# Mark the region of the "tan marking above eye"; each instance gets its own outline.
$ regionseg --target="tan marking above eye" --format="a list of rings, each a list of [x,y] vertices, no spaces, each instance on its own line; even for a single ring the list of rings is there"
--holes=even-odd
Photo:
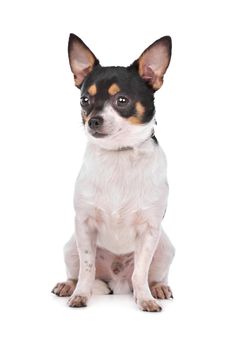
[[[116,94],[120,91],[120,87],[115,83],[111,85],[108,90],[108,93],[112,96]]]
[[[97,91],[97,88],[95,84],[91,85],[88,89],[88,93],[92,96],[96,95]]]
[[[135,107],[137,112],[137,116],[140,118],[144,115],[145,111],[145,107],[138,101],[137,103],[136,101]]]

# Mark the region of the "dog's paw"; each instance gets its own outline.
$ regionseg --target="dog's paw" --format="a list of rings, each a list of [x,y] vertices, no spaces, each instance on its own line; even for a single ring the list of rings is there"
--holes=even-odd
[[[156,299],[150,299],[146,300],[139,300],[138,299],[137,304],[142,311],[153,312],[158,312],[162,311],[162,309],[160,305],[154,300]]]
[[[70,299],[68,301],[68,306],[71,307],[85,307],[87,306],[88,298],[87,296],[77,295],[72,295]]]
[[[52,290],[51,292],[57,295],[57,296],[64,297],[71,296],[73,293],[75,289],[77,282],[76,280],[67,280],[66,282],[58,283],[56,285]]]
[[[151,284],[150,287],[151,292],[154,298],[159,299],[168,299],[173,298],[173,295],[170,287],[166,285],[159,283],[154,282],[154,283]]]

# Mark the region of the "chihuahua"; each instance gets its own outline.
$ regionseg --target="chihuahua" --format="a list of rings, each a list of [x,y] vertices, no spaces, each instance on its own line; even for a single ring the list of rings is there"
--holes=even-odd
[[[157,299],[169,299],[173,297],[168,282],[169,268],[174,256],[174,248],[161,225],[166,211],[168,194],[168,185],[166,175],[166,158],[154,134],[155,115],[154,94],[162,85],[164,75],[169,65],[171,56],[171,39],[168,35],[156,41],[143,52],[140,57],[127,67],[103,67],[90,49],[75,35],[71,33],[68,46],[69,61],[75,84],[81,90],[81,114],[87,141],[83,164],[76,182],[74,199],[75,217],[75,232],[63,249],[68,281],[56,285],[52,292],[60,297],[69,296],[68,305],[72,307],[85,307],[92,294],[119,294],[133,292],[136,303],[141,310],[152,312],[162,311]]]

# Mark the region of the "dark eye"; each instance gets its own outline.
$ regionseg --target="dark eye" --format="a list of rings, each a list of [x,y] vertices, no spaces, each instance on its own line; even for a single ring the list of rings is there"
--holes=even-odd
[[[127,97],[123,96],[118,96],[116,102],[117,106],[120,107],[124,107],[128,105],[129,101],[129,99]]]
[[[90,101],[89,102],[89,98],[86,96],[82,96],[80,100],[81,106],[84,107],[88,106]]]

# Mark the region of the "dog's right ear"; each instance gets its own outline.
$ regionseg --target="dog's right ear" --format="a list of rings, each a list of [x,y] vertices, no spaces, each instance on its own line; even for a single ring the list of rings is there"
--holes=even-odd
[[[95,66],[99,64],[98,60],[92,52],[84,43],[80,38],[73,34],[70,34],[68,46],[69,64],[70,62],[71,71],[72,71],[74,75],[75,85],[80,88],[86,76],[92,71]]]

